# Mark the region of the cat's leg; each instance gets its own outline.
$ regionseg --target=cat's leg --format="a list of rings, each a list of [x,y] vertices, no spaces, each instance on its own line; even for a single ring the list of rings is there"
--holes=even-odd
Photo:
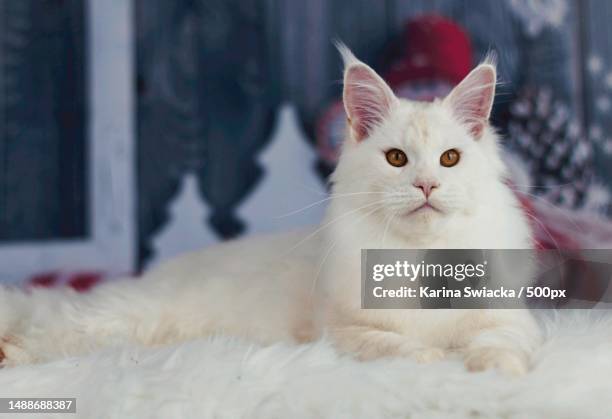
[[[61,357],[87,353],[103,346],[118,345],[128,342],[138,342],[144,344],[164,343],[175,339],[177,334],[184,331],[185,327],[171,327],[177,319],[172,314],[180,311],[169,309],[177,296],[171,289],[160,284],[148,284],[146,280],[122,280],[101,285],[87,294],[79,294],[69,290],[35,289],[28,293],[12,289],[0,289],[0,349],[1,365],[11,365],[42,362]]]
[[[259,286],[245,286],[250,275],[215,275],[209,272],[183,272],[179,270],[164,270],[161,274],[149,274],[140,279],[125,279],[105,283],[84,294],[63,290],[36,289],[27,294],[19,290],[0,289],[0,355],[3,365],[42,362],[61,357],[84,354],[102,347],[124,345],[128,343],[147,345],[160,345],[185,341],[217,333],[248,338],[263,344],[281,341],[294,341],[296,336],[303,339],[306,322],[290,286],[281,286],[281,281],[255,281]]]
[[[338,327],[329,328],[328,332],[334,344],[338,350],[352,355],[361,360],[370,360],[385,357],[409,357],[420,363],[434,362],[444,358],[446,354],[445,349],[425,344],[418,339],[409,337],[393,331],[383,330],[369,325],[346,325]]]
[[[59,345],[47,346],[49,338],[57,333],[59,327],[65,332],[67,320],[64,316],[64,308],[68,305],[67,301],[75,298],[75,293],[68,290],[34,290],[30,293],[14,288],[0,288],[0,365],[4,366],[37,362],[52,358],[54,350]],[[70,337],[71,333],[62,333],[61,346],[65,346],[67,341]]]
[[[4,287],[0,287],[0,365],[30,363],[32,359],[21,347],[17,338],[19,331],[25,328],[31,316],[30,306],[26,303],[28,299],[25,293],[21,290],[14,288]]]
[[[485,310],[472,312],[463,321],[464,325],[468,325],[472,330],[463,332],[467,340],[458,345],[465,347],[464,358],[467,369],[471,371],[480,371],[488,369],[497,369],[508,375],[523,375],[529,371],[533,352],[541,343],[541,334],[538,326],[529,311],[520,309],[512,310]]]

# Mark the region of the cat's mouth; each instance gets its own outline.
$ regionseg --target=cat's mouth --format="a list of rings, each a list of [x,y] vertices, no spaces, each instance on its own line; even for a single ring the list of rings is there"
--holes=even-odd
[[[407,215],[411,215],[422,212],[431,211],[437,212],[441,212],[439,209],[434,206],[428,201],[427,201],[420,206],[410,211]]]

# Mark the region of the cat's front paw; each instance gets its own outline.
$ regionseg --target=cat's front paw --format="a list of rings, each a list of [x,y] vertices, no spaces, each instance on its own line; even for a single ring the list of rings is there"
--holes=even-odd
[[[426,347],[422,348],[411,349],[407,353],[407,355],[414,360],[419,363],[430,363],[442,360],[446,357],[446,353],[443,349],[434,347]]]
[[[28,364],[36,362],[36,357],[32,356],[29,352],[25,350],[21,341],[17,338],[13,336],[9,336],[0,338],[0,367],[10,367],[24,364]]]
[[[468,350],[465,357],[465,365],[468,370],[474,372],[490,369],[496,369],[505,374],[511,376],[520,376],[526,374],[529,368],[528,356],[523,352],[511,349],[495,347],[481,347]]]
[[[381,358],[408,358],[420,363],[430,363],[444,359],[446,357],[446,353],[443,349],[435,347],[425,347],[415,346],[411,344],[402,345],[392,348],[381,346],[376,346],[362,347],[356,354],[357,358],[362,361],[368,361]]]

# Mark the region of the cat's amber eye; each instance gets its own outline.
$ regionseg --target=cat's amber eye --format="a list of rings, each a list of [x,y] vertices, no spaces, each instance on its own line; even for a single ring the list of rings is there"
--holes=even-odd
[[[386,158],[389,164],[396,167],[401,167],[406,165],[408,161],[406,154],[402,151],[398,149],[392,149],[386,152]]]
[[[445,167],[452,167],[456,165],[459,161],[460,159],[460,153],[455,149],[450,149],[446,151],[440,156],[440,164]]]

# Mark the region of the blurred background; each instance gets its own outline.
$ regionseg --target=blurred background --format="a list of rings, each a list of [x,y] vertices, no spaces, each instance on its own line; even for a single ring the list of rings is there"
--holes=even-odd
[[[326,197],[326,178],[334,167],[345,123],[340,97],[342,66],[332,40],[341,39],[362,59],[382,74],[401,97],[426,100],[444,95],[490,50],[497,53],[501,82],[492,120],[505,136],[504,145],[523,204],[532,215],[542,246],[612,247],[610,191],[612,183],[612,3],[605,0],[306,0],[0,0],[0,278],[4,281],[28,280],[43,284],[62,280],[83,288],[100,276],[137,272],[173,255],[237,236],[280,230],[318,223],[326,203],[308,206]]]

